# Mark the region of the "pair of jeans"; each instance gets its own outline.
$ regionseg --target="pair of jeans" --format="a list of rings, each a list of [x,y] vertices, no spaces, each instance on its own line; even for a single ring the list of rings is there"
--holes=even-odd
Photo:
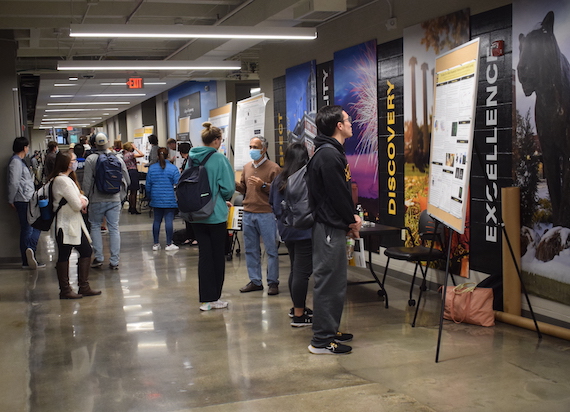
[[[313,269],[312,260],[312,239],[304,239],[302,240],[286,241],[285,243],[288,250],[290,261],[290,267],[291,267],[288,284],[294,308],[305,308],[309,281]]]
[[[313,336],[311,344],[316,347],[323,347],[329,344],[334,340],[336,333],[339,329],[346,294],[347,278],[346,231],[317,222],[313,227],[312,235],[313,257],[313,276],[314,280],[313,299],[313,310],[314,314],[312,324]]]
[[[173,223],[174,219],[177,209],[173,208],[154,208],[153,211],[154,215],[153,228],[153,234],[154,244],[159,244],[159,238],[160,228],[163,218],[165,222],[166,238],[166,245],[170,245],[172,243],[173,231]]]
[[[23,266],[28,266],[26,253],[26,249],[30,248],[36,252],[38,240],[41,233],[41,231],[30,226],[27,220],[28,202],[13,202],[18,215],[20,226],[20,236],[19,245]]]
[[[217,301],[221,295],[225,277],[225,245],[227,234],[227,222],[216,224],[192,223],[194,235],[198,241],[199,253],[198,271],[199,287],[199,296],[200,302],[210,302]]]
[[[278,285],[279,281],[278,244],[276,222],[275,217],[273,213],[258,213],[244,212],[242,224],[246,259],[246,264],[250,281],[257,285],[262,285],[260,237],[263,241],[267,257],[267,283]]]
[[[120,243],[119,222],[121,207],[121,202],[98,202],[89,204],[89,219],[91,231],[92,245],[95,259],[100,262],[104,261],[101,227],[104,218],[106,218],[107,226],[109,233],[110,257],[110,264],[114,266],[119,265]]]

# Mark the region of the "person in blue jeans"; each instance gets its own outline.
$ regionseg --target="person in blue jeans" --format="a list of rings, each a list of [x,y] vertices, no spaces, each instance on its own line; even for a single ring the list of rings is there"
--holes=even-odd
[[[146,181],[146,191],[150,201],[149,205],[153,208],[154,215],[153,230],[153,238],[154,240],[153,251],[158,251],[161,247],[159,240],[160,228],[163,218],[165,223],[166,237],[165,251],[174,251],[180,249],[176,245],[172,243],[174,217],[178,207],[174,189],[179,179],[180,175],[178,168],[167,160],[169,155],[168,148],[160,147],[157,152],[158,162],[151,165],[148,171]]]
[[[94,257],[91,268],[101,268],[104,259],[101,227],[104,217],[106,220],[109,233],[109,245],[110,251],[109,268],[113,270],[119,270],[120,250],[120,242],[119,223],[121,208],[122,210],[121,200],[125,198],[127,188],[130,183],[130,178],[125,164],[122,158],[117,157],[121,165],[122,175],[122,180],[121,189],[119,193],[110,194],[99,191],[95,182],[95,178],[98,158],[101,153],[111,154],[112,153],[108,148],[109,140],[105,133],[101,132],[96,134],[94,140],[95,150],[86,159],[84,168],[83,189],[89,200],[89,204],[88,211]]]
[[[10,160],[7,172],[7,182],[8,202],[13,209],[17,212],[20,225],[20,235],[19,246],[22,262],[22,268],[27,269],[31,269],[44,268],[46,265],[37,261],[35,255],[40,234],[40,230],[34,228],[29,225],[27,218],[28,204],[35,190],[33,177],[24,160],[29,151],[29,140],[25,137],[16,137],[13,143],[13,155]]]
[[[267,157],[267,141],[262,135],[250,139],[250,155],[252,162],[245,163],[240,181],[236,183],[236,190],[244,195],[243,205],[244,209],[242,224],[247,268],[250,282],[239,290],[243,293],[263,290],[261,268],[260,236],[263,240],[267,257],[267,273],[268,295],[276,295],[280,292],[278,288],[279,280],[278,243],[275,217],[269,203],[269,194],[271,183],[280,172],[281,168]]]

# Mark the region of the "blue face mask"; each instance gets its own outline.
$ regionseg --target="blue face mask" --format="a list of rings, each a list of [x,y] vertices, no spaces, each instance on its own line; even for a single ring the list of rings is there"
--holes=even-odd
[[[261,159],[261,150],[259,149],[251,149],[250,152],[250,157],[255,161]]]

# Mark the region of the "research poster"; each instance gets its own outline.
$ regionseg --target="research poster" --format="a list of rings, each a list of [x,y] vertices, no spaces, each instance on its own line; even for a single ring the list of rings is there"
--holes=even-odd
[[[449,52],[447,57],[442,56],[436,65],[435,88],[435,108],[433,122],[430,164],[429,196],[428,200],[429,206],[452,218],[442,220],[460,234],[464,232],[466,212],[469,200],[468,196],[471,155],[473,143],[473,130],[477,88],[478,52],[478,38]],[[463,50],[472,51],[468,53]]]
[[[235,137],[235,147],[234,170],[243,170],[243,166],[251,159],[249,155],[249,142],[253,137],[262,136],[263,134],[265,119],[265,108],[268,100],[263,93],[241,101],[237,103]]]

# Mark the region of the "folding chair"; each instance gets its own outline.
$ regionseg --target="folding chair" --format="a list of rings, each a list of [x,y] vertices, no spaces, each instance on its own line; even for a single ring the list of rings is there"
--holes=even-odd
[[[406,228],[414,242],[414,246],[408,247],[389,247],[384,252],[388,259],[386,263],[383,280],[383,284],[387,274],[389,264],[391,259],[401,260],[416,263],[410,288],[408,306],[415,306],[416,302],[413,298],[413,289],[418,269],[419,267],[423,278],[418,299],[417,305],[412,326],[414,327],[423,291],[427,290],[426,283],[427,271],[430,263],[442,259],[446,259],[446,253],[444,249],[444,226],[433,220],[425,209],[420,215],[419,226],[419,235],[415,240],[410,229]],[[434,248],[434,242],[438,242],[442,250]],[[430,242],[429,247],[426,242]],[[425,261],[425,266],[421,264]]]

